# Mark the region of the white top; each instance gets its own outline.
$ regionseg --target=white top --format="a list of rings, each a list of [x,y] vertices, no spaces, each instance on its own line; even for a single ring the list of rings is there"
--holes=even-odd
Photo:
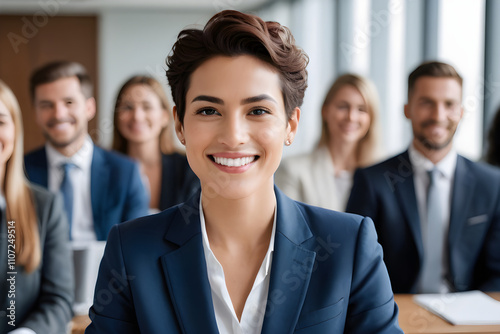
[[[353,177],[354,173],[352,171],[348,171],[344,170],[345,171],[339,171],[337,175],[331,176],[329,177],[334,177],[334,181],[335,185],[337,200],[340,205],[338,211],[344,211],[347,205],[348,200],[350,195],[353,183]],[[330,176],[325,176],[328,177]]]
[[[53,192],[58,193],[64,174],[63,164],[68,163],[73,163],[76,167],[69,170],[69,173],[74,192],[73,197],[73,207],[71,236],[74,241],[88,241],[97,239],[94,228],[93,223],[90,186],[91,182],[91,168],[94,146],[90,136],[87,136],[83,146],[72,156],[68,158],[60,153],[48,143],[46,145],[47,159],[49,168],[48,181],[48,188]]]
[[[444,230],[445,240],[444,244],[446,248],[451,208],[451,204],[454,176],[456,168],[457,159],[457,155],[456,151],[452,149],[444,158],[435,165],[429,160],[416,150],[412,143],[408,150],[409,154],[409,158],[413,168],[413,177],[421,227],[421,231],[425,231],[424,226],[426,225],[427,213],[426,195],[430,180],[428,174],[434,167],[438,170],[438,177],[436,180],[436,185],[439,190],[439,200],[442,208],[446,208],[442,212],[442,222]],[[447,258],[447,254],[444,254],[443,272],[445,276],[448,272]],[[448,284],[443,280],[440,293],[449,292]],[[427,236],[422,235],[423,239]]]
[[[267,252],[255,279],[252,289],[245,303],[240,322],[237,317],[226,285],[223,268],[211,250],[207,234],[203,210],[200,197],[200,202],[199,207],[204,253],[207,266],[207,272],[210,285],[212,298],[217,325],[220,334],[253,334],[261,333],[266,308],[270,279],[270,272],[274,247],[276,223],[276,209],[275,207],[274,219],[271,238]]]

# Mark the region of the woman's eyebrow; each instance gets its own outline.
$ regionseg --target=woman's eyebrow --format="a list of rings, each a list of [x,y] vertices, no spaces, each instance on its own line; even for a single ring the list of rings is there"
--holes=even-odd
[[[270,96],[266,94],[261,94],[261,95],[250,97],[242,100],[241,103],[242,104],[248,104],[258,102],[263,100],[267,100],[273,102],[277,104],[277,101],[273,98]]]
[[[222,105],[224,105],[224,101],[221,99],[216,97],[205,95],[199,95],[192,100],[192,102],[200,101],[204,101]]]
[[[240,104],[248,104],[258,102],[263,100],[267,100],[276,103],[278,102],[268,94],[261,94],[259,95],[243,99]],[[205,95],[200,95],[195,97],[192,101],[193,102],[199,101],[203,101],[224,105],[224,101],[221,99],[216,97]]]

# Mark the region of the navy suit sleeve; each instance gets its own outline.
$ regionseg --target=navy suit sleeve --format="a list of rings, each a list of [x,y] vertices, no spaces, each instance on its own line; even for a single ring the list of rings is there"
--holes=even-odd
[[[345,333],[403,333],[399,327],[397,319],[398,315],[398,309],[393,298],[393,294],[388,274],[383,261],[383,256],[382,247],[378,244],[376,232],[371,218],[364,218],[360,226],[357,238],[349,306],[348,305]]]
[[[43,202],[44,208],[40,208],[44,216],[38,218],[47,225],[46,230],[42,229],[45,233],[45,239],[42,257],[42,274],[40,292],[36,306],[25,320],[18,326],[31,328],[37,333],[65,333],[72,314],[71,306],[73,301],[74,287],[73,266],[68,238],[69,238],[68,224],[63,209],[62,198],[58,196],[50,196],[51,200]]]
[[[353,180],[353,185],[346,209],[346,212],[353,213],[369,217],[376,220],[376,207],[377,209],[376,197],[372,186],[365,171],[359,168],[355,173]]]
[[[89,316],[92,322],[84,333],[88,334],[97,333],[102,334],[109,333],[134,334],[140,332],[132,305],[132,297],[129,283],[135,277],[127,275],[122,254],[122,248],[119,229],[117,225],[114,225],[109,234],[104,254],[101,262],[97,281],[95,289],[94,300],[93,304],[89,311]]]
[[[500,198],[496,204],[496,209],[492,221],[491,227],[487,234],[487,238],[485,244],[485,255],[486,273],[485,282],[480,287],[481,290],[486,291],[500,291]]]
[[[145,216],[149,214],[149,196],[143,183],[141,177],[138,166],[134,163],[131,175],[130,180],[125,180],[129,185],[127,189],[127,195],[122,218],[122,222],[134,219],[140,217]]]

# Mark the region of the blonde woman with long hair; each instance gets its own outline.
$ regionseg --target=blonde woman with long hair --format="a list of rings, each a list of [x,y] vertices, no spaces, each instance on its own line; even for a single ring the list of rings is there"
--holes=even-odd
[[[352,186],[353,174],[356,168],[363,167],[375,162],[378,155],[377,138],[378,97],[374,85],[366,78],[353,74],[344,74],[335,81],[327,93],[322,106],[322,133],[317,147],[311,152],[284,159],[277,172],[275,181],[279,188],[292,198],[305,203],[339,211],[344,211]]]
[[[74,279],[69,244],[68,226],[64,213],[61,199],[39,187],[29,184],[24,175],[23,150],[23,131],[21,113],[17,100],[8,86],[0,80],[0,222],[1,232],[0,236],[1,298],[1,310],[7,310],[7,316],[2,318],[0,325],[0,333],[8,333],[20,328],[24,329],[23,333],[65,333],[72,314],[71,307],[73,300]]]

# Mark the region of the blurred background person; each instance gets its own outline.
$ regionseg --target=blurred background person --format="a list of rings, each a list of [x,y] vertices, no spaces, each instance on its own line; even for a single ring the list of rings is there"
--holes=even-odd
[[[116,100],[114,114],[114,132],[113,149],[129,156],[138,161],[142,171],[146,177],[147,186],[150,192],[150,211],[158,211],[183,202],[199,187],[199,181],[189,166],[185,155],[176,152],[173,142],[173,133],[170,126],[173,122],[170,112],[171,108],[162,86],[156,79],[146,76],[133,76],[122,85]]]
[[[2,232],[0,236],[0,247],[1,311],[7,311],[7,317],[1,316],[0,333],[66,333],[68,324],[72,316],[71,306],[73,301],[74,280],[68,234],[68,227],[63,208],[62,199],[42,188],[28,183],[23,173],[23,130],[21,114],[17,100],[11,90],[0,79],[0,227]],[[11,250],[15,252],[15,268],[10,267],[8,259],[12,259]],[[9,318],[11,301],[15,301],[14,318]],[[10,291],[12,282],[15,286],[15,292]],[[15,271],[14,275],[7,274]]]
[[[138,165],[130,159],[120,154],[105,150],[94,144],[88,133],[88,122],[96,115],[96,104],[93,94],[93,85],[85,68],[77,62],[60,61],[47,64],[34,71],[30,79],[30,91],[35,111],[36,120],[47,141],[45,145],[25,156],[26,172],[30,181],[41,185],[54,192],[62,191],[70,228],[70,237],[76,241],[106,240],[109,231],[113,225],[148,214],[149,197],[141,179]]]
[[[367,79],[355,74],[345,74],[337,78],[330,88],[324,100],[322,107],[322,132],[318,145],[312,152],[290,157],[283,160],[275,176],[275,181],[279,188],[292,198],[309,204],[339,211],[344,211],[351,190],[354,170],[359,167],[366,166],[374,162],[378,154],[377,138],[378,96],[375,86]]]
[[[432,61],[423,63],[410,73],[408,81],[407,103],[404,107],[404,115],[411,122],[413,137],[408,149],[378,164],[357,170],[346,211],[373,218],[377,231],[378,239],[384,250],[384,258],[391,280],[394,293],[440,293],[475,290],[490,291],[500,291],[500,171],[486,164],[474,162],[457,153],[454,147],[455,133],[464,116],[462,94],[463,80],[454,67],[446,63]]]
[[[500,107],[495,115],[494,119],[489,131],[488,136],[488,148],[486,156],[486,162],[492,165],[500,167]]]

